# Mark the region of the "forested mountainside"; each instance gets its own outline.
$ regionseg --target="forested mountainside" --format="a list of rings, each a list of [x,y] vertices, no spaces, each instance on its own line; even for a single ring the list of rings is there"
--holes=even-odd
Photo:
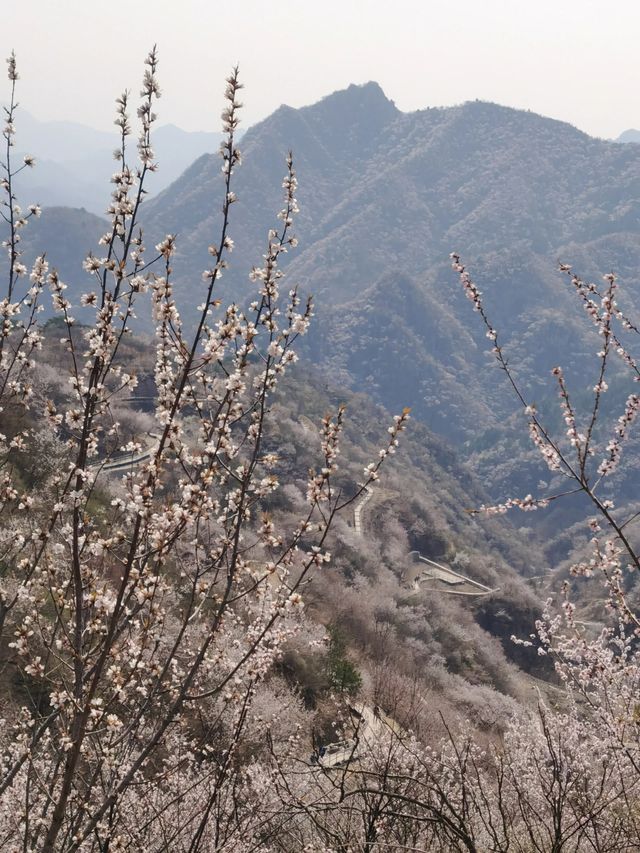
[[[358,498],[337,517],[327,546],[333,556],[329,565],[316,572],[304,592],[310,620],[307,634],[287,648],[279,670],[291,688],[299,692],[309,709],[323,709],[336,685],[327,680],[326,653],[309,649],[306,635],[324,631],[337,638],[355,680],[342,688],[349,694],[363,693],[392,708],[394,690],[415,691],[422,697],[420,707],[412,708],[413,725],[439,731],[441,711],[451,719],[460,715],[482,730],[503,726],[518,701],[527,704],[535,698],[529,675],[545,679],[552,677],[546,661],[510,640],[515,630],[524,637],[532,631],[542,604],[539,577],[545,572],[542,557],[506,518],[476,518],[466,511],[487,499],[485,493],[447,444],[416,422],[366,499]],[[347,413],[337,486],[347,499],[358,491],[364,466],[377,456],[391,415],[363,394],[330,390],[319,374],[300,365],[282,385],[272,403],[263,449],[278,459],[274,472],[284,485],[265,505],[279,530],[292,530],[305,507],[308,471],[317,464],[320,441],[319,426],[324,415],[346,404]],[[118,361],[137,366],[139,385],[134,398],[113,403],[112,412],[119,425],[118,442],[148,444],[153,430],[153,347],[137,340],[122,345]],[[63,366],[69,358],[59,336],[63,325],[57,319],[44,325],[44,356],[35,378],[36,393],[61,409],[70,399]],[[39,488],[55,467],[64,470],[65,448],[34,423],[36,434],[16,457],[21,488]],[[92,500],[96,516],[104,524],[112,513],[113,498],[119,496],[125,466],[104,477]],[[9,437],[31,424],[32,414],[4,421]],[[444,581],[422,557],[456,573]],[[184,433],[189,436],[192,428],[187,417]],[[78,340],[85,329],[77,327]],[[101,443],[100,456],[108,451]]]
[[[533,488],[546,470],[526,452],[504,455],[504,447],[519,442],[513,397],[492,366],[483,329],[476,322],[449,266],[449,252],[460,249],[484,295],[486,307],[524,388],[541,408],[551,408],[551,422],[560,422],[549,370],[560,363],[579,396],[596,381],[584,368],[598,348],[598,336],[585,319],[566,278],[557,273],[558,259],[571,263],[582,276],[598,280],[603,271],[616,270],[624,289],[619,300],[632,316],[636,300],[635,275],[640,266],[640,148],[594,139],[568,125],[527,112],[479,102],[402,114],[374,82],[337,92],[314,105],[297,110],[284,106],[247,132],[242,142],[243,164],[238,171],[230,231],[235,247],[220,290],[221,298],[250,298],[247,270],[261,259],[267,229],[275,223],[283,153],[292,148],[300,186],[299,246],[291,256],[288,274],[316,299],[316,321],[302,353],[326,371],[327,381],[370,394],[390,409],[409,404],[415,417],[454,443],[473,462],[494,499]],[[203,156],[163,193],[145,202],[142,219],[151,245],[167,232],[177,233],[176,292],[187,305],[197,306],[202,288],[201,271],[207,267],[222,188],[218,157]],[[27,237],[34,250],[49,229],[59,234],[68,226],[51,224],[79,215],[52,209]],[[61,266],[74,290],[83,273],[61,239],[50,259]],[[91,246],[89,231],[101,232],[100,221],[84,217],[82,238],[68,244]],[[625,484],[627,498],[633,499],[633,484]]]
[[[382,845],[415,850],[630,851],[638,847],[640,514],[634,477],[640,450],[626,438],[640,410],[638,326],[628,274],[635,264],[640,160],[635,147],[599,142],[555,121],[481,102],[402,115],[375,84],[349,88],[301,111],[283,107],[246,135],[244,170],[235,144],[241,85],[236,68],[227,79],[220,159],[200,158],[163,195],[142,204],[158,88],[156,48],[145,58],[137,171],[128,167],[126,97],[119,99],[120,148],[108,220],[67,207],[45,213],[14,195],[13,181],[32,161],[11,167],[17,67],[10,55],[5,164],[7,279],[0,339],[0,511],[1,845],[74,853],[112,849],[256,852],[371,850]],[[547,527],[516,526],[506,511],[514,507],[553,519]],[[619,269],[588,285],[554,255],[590,276],[597,265]],[[534,475],[533,488],[495,506],[495,491],[515,492]],[[300,154],[278,169],[278,152],[291,144]],[[299,223],[297,196],[306,197],[310,200]],[[315,291],[318,309],[300,295]]]

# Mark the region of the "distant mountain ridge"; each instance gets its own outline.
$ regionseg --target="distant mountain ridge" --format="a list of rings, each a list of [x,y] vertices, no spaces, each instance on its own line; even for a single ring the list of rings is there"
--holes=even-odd
[[[619,135],[615,141],[621,143],[640,143],[640,131],[635,129],[628,129]]]
[[[20,108],[16,116],[18,154],[33,154],[38,160],[38,170],[26,171],[21,175],[21,184],[32,199],[44,205],[82,207],[98,215],[104,214],[109,201],[109,178],[115,170],[113,152],[119,141],[116,131],[108,133],[78,123],[65,121],[41,121]],[[217,150],[221,137],[219,133],[187,132],[171,124],[158,126],[154,133],[154,149],[162,170],[149,176],[148,190],[152,193],[158,193],[176,179],[200,155]],[[136,137],[133,133],[129,143],[135,154]]]

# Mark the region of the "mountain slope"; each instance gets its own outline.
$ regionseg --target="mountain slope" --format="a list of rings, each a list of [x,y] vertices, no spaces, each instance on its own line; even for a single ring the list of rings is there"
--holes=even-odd
[[[469,307],[449,268],[448,255],[454,249],[463,253],[485,295],[490,316],[515,347],[534,329],[534,353],[522,361],[521,378],[537,386],[536,375],[545,375],[561,359],[576,374],[584,355],[597,349],[563,280],[556,272],[558,258],[580,260],[585,275],[596,275],[614,265],[626,277],[640,265],[640,248],[635,236],[640,226],[640,150],[594,139],[568,125],[525,112],[481,102],[401,114],[374,83],[333,94],[317,104],[297,111],[285,106],[248,132],[243,141],[244,164],[236,179],[239,200],[230,229],[237,246],[223,292],[240,299],[249,292],[245,271],[260,258],[266,232],[279,208],[281,156],[290,146],[294,151],[302,210],[296,228],[302,247],[290,256],[288,273],[317,297],[318,319],[310,351],[355,387],[372,391],[389,406],[397,400],[397,377],[411,367],[396,306],[412,326],[410,350],[417,363],[423,363],[428,391],[418,381],[405,400],[421,418],[433,423],[433,398],[456,399],[454,411],[445,404],[437,417],[438,427],[457,438],[472,438],[479,430],[477,398],[485,399],[484,426],[496,426],[511,410],[511,402],[494,387],[494,375],[487,372],[486,339],[470,320]],[[206,245],[215,239],[220,181],[218,159],[203,156],[182,178],[148,204],[146,218],[152,234],[178,230],[181,255],[174,268],[187,300],[197,300],[200,270],[207,265]],[[369,366],[375,344],[383,361],[388,353],[387,380],[372,378]],[[551,318],[572,330],[572,347],[564,346]],[[359,310],[372,300],[372,287],[377,288],[376,310]],[[467,386],[466,401],[451,386],[457,383]],[[330,347],[344,348],[354,342],[346,359]],[[403,288],[408,280],[414,282],[411,298]]]
[[[410,405],[416,416],[475,455],[496,439],[513,410],[513,400],[490,365],[487,341],[449,267],[449,251],[461,251],[484,295],[487,311],[500,332],[519,379],[536,402],[555,401],[556,391],[546,380],[552,367],[561,362],[571,383],[586,388],[596,381],[584,373],[584,363],[601,347],[557,268],[558,259],[571,262],[587,278],[614,268],[627,285],[640,267],[640,148],[593,139],[567,124],[529,113],[481,102],[401,114],[374,82],[337,92],[314,105],[297,110],[284,106],[246,133],[241,145],[245,161],[234,177],[238,203],[233,206],[230,233],[236,244],[218,296],[249,301],[254,290],[246,275],[253,264],[260,261],[269,228],[277,224],[285,153],[292,147],[299,181],[300,214],[295,225],[301,246],[285,260],[290,283],[316,295],[317,317],[304,352],[327,371],[328,380],[370,394],[387,406]],[[170,231],[179,235],[174,270],[176,294],[188,321],[202,294],[201,271],[209,266],[208,245],[218,239],[222,185],[219,157],[204,154],[182,176],[143,207],[148,246]],[[506,479],[495,478],[496,496],[502,497]],[[633,289],[623,303],[633,316]],[[492,487],[492,468],[483,468],[487,487]],[[524,476],[515,482],[529,490]]]

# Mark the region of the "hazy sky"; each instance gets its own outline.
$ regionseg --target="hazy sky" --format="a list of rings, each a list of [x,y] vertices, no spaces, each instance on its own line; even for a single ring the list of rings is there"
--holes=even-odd
[[[144,54],[155,41],[161,57],[159,75],[164,97],[159,105],[161,123],[171,122],[190,130],[218,130],[224,75],[238,61],[244,83],[245,127],[266,116],[282,103],[300,107],[349,84],[376,80],[403,111],[479,98],[527,109],[568,121],[594,135],[614,137],[630,126],[640,127],[640,0],[367,0],[300,0],[286,3],[257,0],[131,0],[125,3],[114,0],[4,0],[0,41],[5,56],[14,47],[19,60],[21,104],[39,118],[76,120],[105,130],[112,127],[113,98],[125,87],[137,92]]]

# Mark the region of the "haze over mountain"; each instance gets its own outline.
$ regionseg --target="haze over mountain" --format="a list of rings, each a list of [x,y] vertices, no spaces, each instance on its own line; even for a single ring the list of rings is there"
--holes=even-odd
[[[20,156],[27,153],[37,157],[38,169],[23,172],[23,184],[29,195],[43,205],[82,207],[96,214],[102,214],[109,203],[109,178],[115,170],[113,151],[119,143],[116,129],[110,134],[81,124],[65,121],[41,121],[20,108],[17,115],[17,151]],[[221,137],[219,133],[187,132],[169,123],[157,128],[154,137],[154,144],[157,160],[161,168],[149,177],[148,189],[150,193],[157,193],[170,184],[200,155],[217,150]],[[129,145],[135,153],[136,137],[132,134]]]
[[[299,182],[300,213],[295,229],[301,244],[288,258],[289,281],[316,296],[316,319],[304,353],[326,371],[328,382],[368,393],[394,411],[407,404],[419,419],[476,458],[488,486],[500,492],[521,482],[512,472],[516,465],[510,455],[498,465],[490,452],[515,406],[487,356],[488,343],[450,268],[449,252],[459,250],[485,294],[486,309],[500,332],[519,379],[538,403],[557,393],[547,380],[551,368],[559,363],[585,388],[596,380],[584,375],[584,364],[600,347],[557,266],[558,259],[569,262],[584,276],[595,278],[614,268],[626,287],[622,300],[627,307],[640,261],[640,148],[591,138],[568,124],[491,103],[475,102],[402,114],[374,82],[333,93],[316,104],[298,110],[285,106],[247,132],[241,145],[244,162],[234,179],[239,202],[233,208],[230,232],[236,244],[221,295],[243,300],[252,298],[246,271],[261,260],[267,229],[277,224],[285,153],[292,148]],[[179,179],[146,203],[145,220],[150,245],[167,233],[177,233],[179,250],[174,266],[176,293],[186,315],[202,299],[201,271],[209,265],[208,245],[216,239],[222,189],[219,157],[208,153],[195,161]]]

